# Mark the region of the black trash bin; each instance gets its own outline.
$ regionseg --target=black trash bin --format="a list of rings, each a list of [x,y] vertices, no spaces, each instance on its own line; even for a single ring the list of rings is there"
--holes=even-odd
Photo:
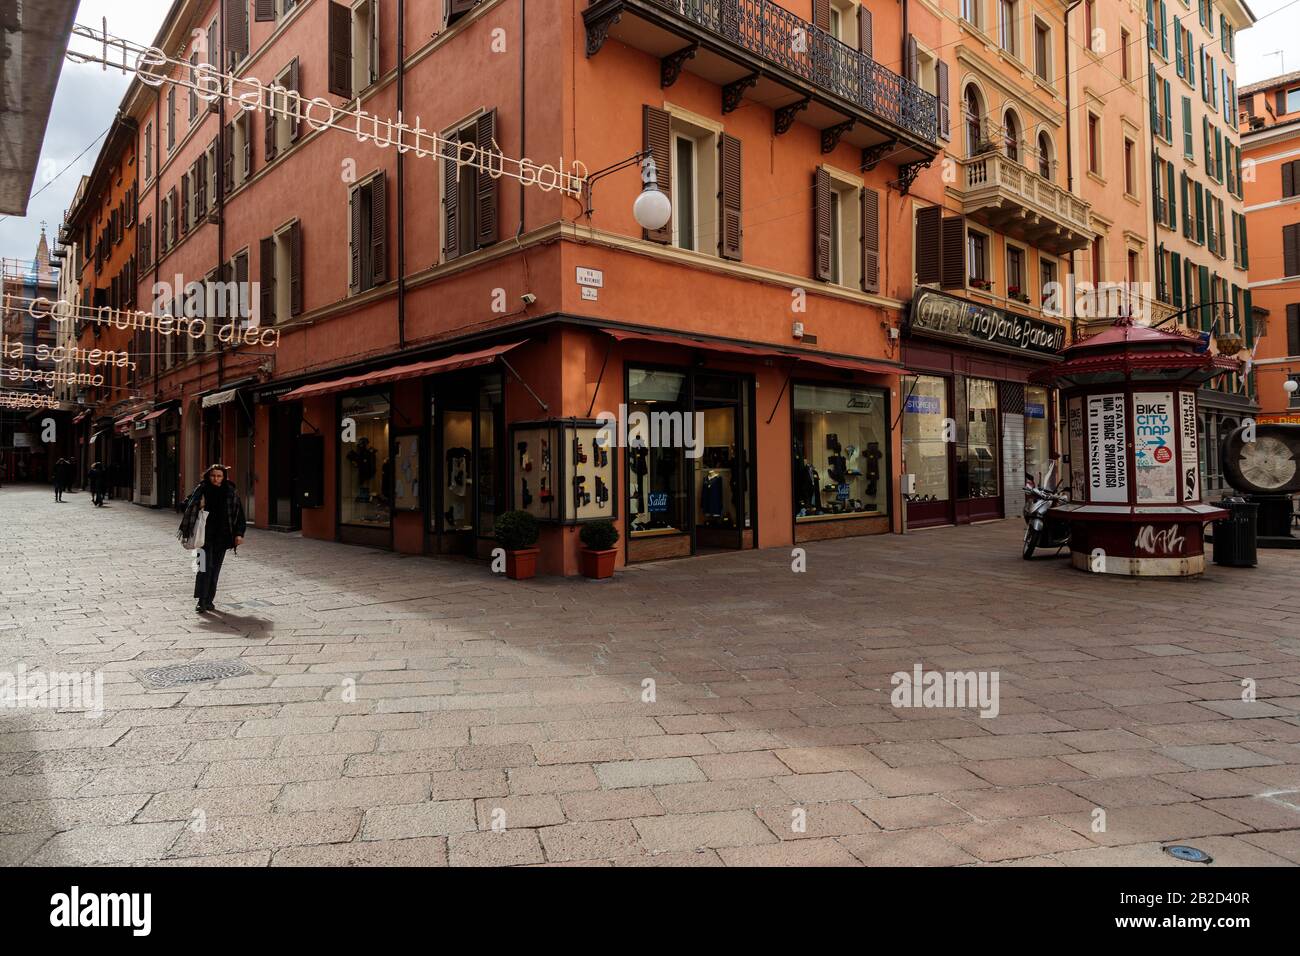
[[[1253,567],[1257,565],[1257,520],[1258,504],[1239,497],[1226,497],[1217,503],[1230,513],[1228,517],[1214,522],[1213,559],[1216,564],[1233,567]]]

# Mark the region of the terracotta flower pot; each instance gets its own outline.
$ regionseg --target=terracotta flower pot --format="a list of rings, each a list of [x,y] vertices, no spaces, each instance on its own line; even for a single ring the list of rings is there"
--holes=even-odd
[[[522,550],[506,552],[506,573],[508,578],[517,580],[532,579],[536,573],[537,557],[541,551],[537,547]]]
[[[586,577],[596,579],[604,579],[612,577],[616,561],[617,549],[602,550],[598,551],[583,548],[579,550],[581,571]]]

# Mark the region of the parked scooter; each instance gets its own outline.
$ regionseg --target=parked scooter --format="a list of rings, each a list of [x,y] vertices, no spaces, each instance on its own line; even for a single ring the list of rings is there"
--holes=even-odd
[[[1065,490],[1058,490],[1058,461],[1053,461],[1049,465],[1041,487],[1032,475],[1026,474],[1025,491],[1025,502],[1023,514],[1026,525],[1022,555],[1025,560],[1030,560],[1036,548],[1062,548],[1070,543],[1070,527],[1068,523],[1059,519],[1049,517],[1048,513],[1051,508],[1068,501],[1068,495]]]

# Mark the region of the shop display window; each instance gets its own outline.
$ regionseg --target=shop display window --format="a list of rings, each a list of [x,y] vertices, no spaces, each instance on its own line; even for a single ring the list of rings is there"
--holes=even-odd
[[[499,423],[503,421],[503,391],[501,378],[498,374],[482,378],[479,388],[478,489],[479,535],[483,537],[493,536],[495,518],[498,512],[499,485],[501,472],[499,455],[497,447]]]
[[[420,507],[420,438],[418,433],[407,433],[393,437],[393,509],[400,511],[418,511]]]
[[[946,379],[936,376],[915,376],[902,379],[902,393],[905,397],[903,413],[903,433],[905,468],[916,477],[914,491],[907,499],[912,502],[940,502],[949,500],[949,462],[948,449],[952,436],[945,436],[945,429],[950,423]]]
[[[390,404],[384,395],[347,396],[341,400],[342,435],[341,458],[340,522],[344,524],[374,527],[389,527],[391,521],[393,478],[390,456],[389,432],[391,415]]]
[[[449,532],[464,532],[473,530],[474,484],[474,467],[473,412],[469,410],[444,409],[442,413],[442,443],[443,509],[442,520],[443,530]]]
[[[1027,386],[1025,390],[1024,432],[1025,466],[1026,474],[1032,476],[1036,484],[1041,486],[1051,457],[1049,413],[1049,392],[1045,387]]]
[[[793,394],[794,424],[793,455],[793,501],[796,519],[801,521],[886,514],[888,510],[887,460],[889,441],[885,394],[876,389],[796,385]]]
[[[997,498],[999,494],[999,433],[997,383],[991,380],[970,378],[958,378],[956,384],[958,413],[955,417],[959,427],[956,446],[957,472],[957,496],[963,499]]]
[[[688,411],[688,398],[685,373],[661,370],[631,368],[628,372],[628,433],[627,437],[629,534],[634,537],[687,532],[689,527],[687,461],[682,443],[663,442],[664,434],[680,434]]]
[[[617,448],[597,420],[564,419],[515,424],[511,429],[513,507],[530,512],[541,520],[557,520],[572,523],[616,517],[614,473],[617,460]]]

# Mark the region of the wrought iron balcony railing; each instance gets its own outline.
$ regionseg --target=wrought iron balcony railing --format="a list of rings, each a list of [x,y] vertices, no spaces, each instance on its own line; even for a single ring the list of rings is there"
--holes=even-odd
[[[911,81],[887,69],[862,52],[846,44],[770,0],[646,0],[653,5],[662,8],[773,65],[931,144],[938,143],[938,98]]]

